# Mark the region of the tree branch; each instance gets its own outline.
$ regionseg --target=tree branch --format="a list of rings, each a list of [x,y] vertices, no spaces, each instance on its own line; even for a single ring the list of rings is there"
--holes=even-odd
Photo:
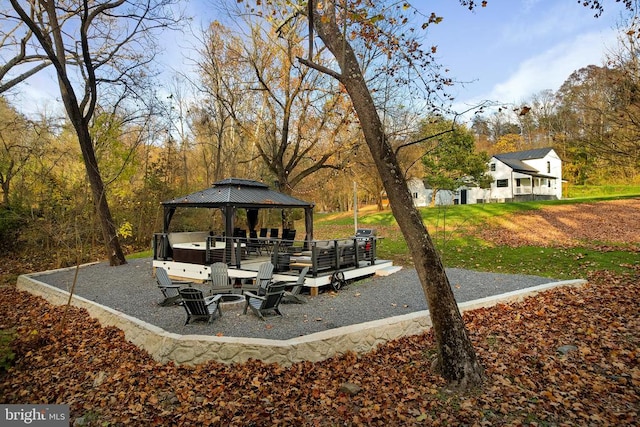
[[[488,101],[484,101],[480,104],[472,107],[460,113],[456,113],[453,118],[451,128],[433,135],[428,136],[399,146],[395,149],[395,154],[397,155],[401,149],[412,146],[431,139],[436,138],[443,135],[454,131],[455,129],[457,119],[461,116],[473,110],[480,110],[486,106],[491,102]]]
[[[333,70],[301,57],[296,57],[300,63],[318,71],[326,74],[332,77],[341,82],[343,78],[341,74]]]
[[[399,146],[395,149],[395,154],[397,155],[399,153],[400,149],[409,147],[420,143],[428,140],[436,138],[443,135],[454,131],[455,123],[456,122],[452,122],[452,126],[451,128],[423,138],[421,138]]]
[[[45,62],[41,63],[36,66],[28,71],[21,74],[12,79],[7,82],[0,84],[0,94],[5,92],[9,90],[13,87],[24,81],[33,75],[52,64],[49,60]]]

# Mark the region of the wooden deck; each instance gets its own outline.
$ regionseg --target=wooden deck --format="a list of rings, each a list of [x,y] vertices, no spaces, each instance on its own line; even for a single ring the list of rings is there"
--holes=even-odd
[[[170,276],[177,279],[184,279],[204,282],[209,277],[210,269],[209,265],[193,264],[168,260],[153,260],[153,267],[162,267],[167,270]],[[357,268],[354,266],[341,269],[344,274],[346,280],[355,280],[373,275],[378,271],[393,266],[392,261],[386,260],[376,260],[373,265],[369,265],[369,262],[361,262]],[[245,279],[255,277],[259,267],[262,263],[271,261],[268,256],[258,256],[243,260],[240,269],[233,267],[229,267],[229,277],[236,279]],[[317,277],[306,276],[304,286],[309,288],[311,295],[317,295],[320,287],[329,285],[331,281],[331,275],[336,271],[328,269],[319,273]],[[299,275],[299,271],[293,269],[288,271],[274,273],[273,277],[275,281],[295,281]]]
[[[237,285],[240,280],[255,278],[260,265],[271,261],[274,265],[274,281],[296,281],[300,271],[306,266],[311,267],[303,285],[309,288],[312,295],[317,294],[320,287],[331,284],[331,275],[337,271],[342,272],[346,280],[353,280],[373,275],[378,271],[382,275],[388,274],[393,265],[391,261],[376,259],[376,237],[372,235],[363,237],[354,237],[306,242],[278,239],[272,239],[265,242],[260,240],[214,237],[202,232],[183,232],[172,234],[158,233],[154,235],[154,252],[153,267],[163,267],[171,277],[203,282],[210,277],[210,264],[221,261],[230,264],[228,272],[230,278],[235,279]]]

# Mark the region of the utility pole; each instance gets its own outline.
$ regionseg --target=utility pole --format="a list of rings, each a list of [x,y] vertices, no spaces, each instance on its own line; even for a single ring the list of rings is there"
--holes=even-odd
[[[354,201],[353,199],[354,211],[354,235],[357,235],[358,229],[358,205],[357,188],[357,184],[354,180],[353,184],[354,194],[353,193]]]

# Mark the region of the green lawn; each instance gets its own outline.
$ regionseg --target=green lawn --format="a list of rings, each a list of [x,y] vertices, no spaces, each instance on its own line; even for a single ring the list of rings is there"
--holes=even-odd
[[[421,209],[421,213],[430,234],[442,256],[446,266],[497,272],[532,274],[562,279],[586,277],[590,271],[606,270],[614,272],[630,271],[629,266],[640,262],[640,254],[626,249],[604,252],[588,248],[546,248],[531,246],[513,248],[505,246],[496,246],[478,237],[474,231],[498,217],[550,205],[583,203],[615,199],[620,196],[604,196],[598,193],[598,197],[569,200],[516,203],[461,205]],[[360,227],[375,228],[382,238],[378,244],[378,258],[393,259],[395,264],[408,266],[412,265],[405,242],[389,209],[382,212],[368,211],[359,215],[358,222]],[[353,235],[353,213],[340,214],[317,214],[313,230],[317,239]]]
[[[578,198],[599,197],[626,196],[637,196],[640,192],[640,185],[616,185],[594,186],[587,185],[578,186],[571,185],[566,188],[566,198]]]
[[[595,188],[583,189],[581,194],[593,193],[593,197],[547,201],[461,205],[421,209],[421,215],[433,240],[441,253],[445,266],[496,272],[531,274],[561,279],[584,278],[592,271],[607,270],[613,272],[630,272],[630,266],[640,264],[640,254],[623,246],[617,250],[601,251],[585,247],[567,248],[545,248],[533,246],[518,247],[496,246],[480,238],[475,231],[498,218],[519,212],[538,209],[544,206],[604,201],[640,195],[640,187],[599,187],[598,192]],[[412,261],[405,241],[390,210],[379,212],[371,207],[360,210],[358,221],[359,228],[375,228],[380,238],[378,242],[378,258],[392,260],[397,265],[412,266]],[[317,240],[351,236],[355,233],[353,212],[327,214],[315,213],[314,236]],[[131,258],[152,256],[150,251],[130,255]],[[599,242],[616,248],[620,247],[607,242]]]

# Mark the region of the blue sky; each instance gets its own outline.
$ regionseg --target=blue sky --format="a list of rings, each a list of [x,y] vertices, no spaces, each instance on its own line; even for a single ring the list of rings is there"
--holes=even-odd
[[[527,100],[534,94],[546,89],[556,91],[573,71],[591,64],[601,65],[606,51],[616,46],[616,24],[620,22],[622,7],[611,0],[605,0],[605,12],[600,18],[594,18],[594,11],[584,7],[575,0],[488,0],[487,8],[479,8],[472,12],[459,4],[458,0],[414,0],[410,2],[429,15],[432,11],[445,19],[440,24],[430,27],[427,37],[427,44],[438,46],[438,60],[450,70],[450,76],[461,82],[453,91],[456,96],[455,110],[462,111],[485,100],[518,105]],[[216,19],[211,5],[220,0],[193,0],[189,5],[191,12],[197,17],[194,21],[194,27],[206,26],[207,15]],[[176,55],[171,55],[173,64],[177,64]]]
[[[455,87],[456,109],[461,111],[484,100],[518,104],[545,89],[556,91],[573,71],[590,64],[601,65],[606,51],[615,47],[616,25],[620,20],[621,6],[611,0],[605,2],[605,14],[596,20],[593,11],[582,6],[575,0],[488,0],[488,6],[472,12],[459,5],[458,0],[413,0],[414,5],[427,4],[422,7],[426,13],[434,12],[443,17],[443,22],[430,28],[427,41],[431,45],[437,45],[439,62],[451,70],[450,76],[465,83]],[[58,98],[55,79],[42,74],[21,87],[23,104],[28,112],[57,108],[54,99]],[[189,62],[179,56],[184,52],[188,52],[189,36],[167,31],[165,66],[183,71]],[[210,6],[219,0],[192,0],[187,7],[196,14],[195,27],[204,26],[207,22],[198,22],[215,8]]]
[[[438,46],[438,55],[441,63],[451,69],[451,76],[468,83],[458,87],[455,91],[458,108],[485,100],[519,104],[542,90],[549,89],[556,91],[573,71],[590,64],[602,65],[605,53],[616,46],[616,29],[622,7],[611,1],[605,2],[605,12],[600,18],[594,18],[594,12],[573,0],[489,0],[487,7],[471,12],[459,6],[456,1],[430,1],[429,5],[443,4],[442,8],[433,10],[444,17],[444,21],[430,30],[430,42]]]

